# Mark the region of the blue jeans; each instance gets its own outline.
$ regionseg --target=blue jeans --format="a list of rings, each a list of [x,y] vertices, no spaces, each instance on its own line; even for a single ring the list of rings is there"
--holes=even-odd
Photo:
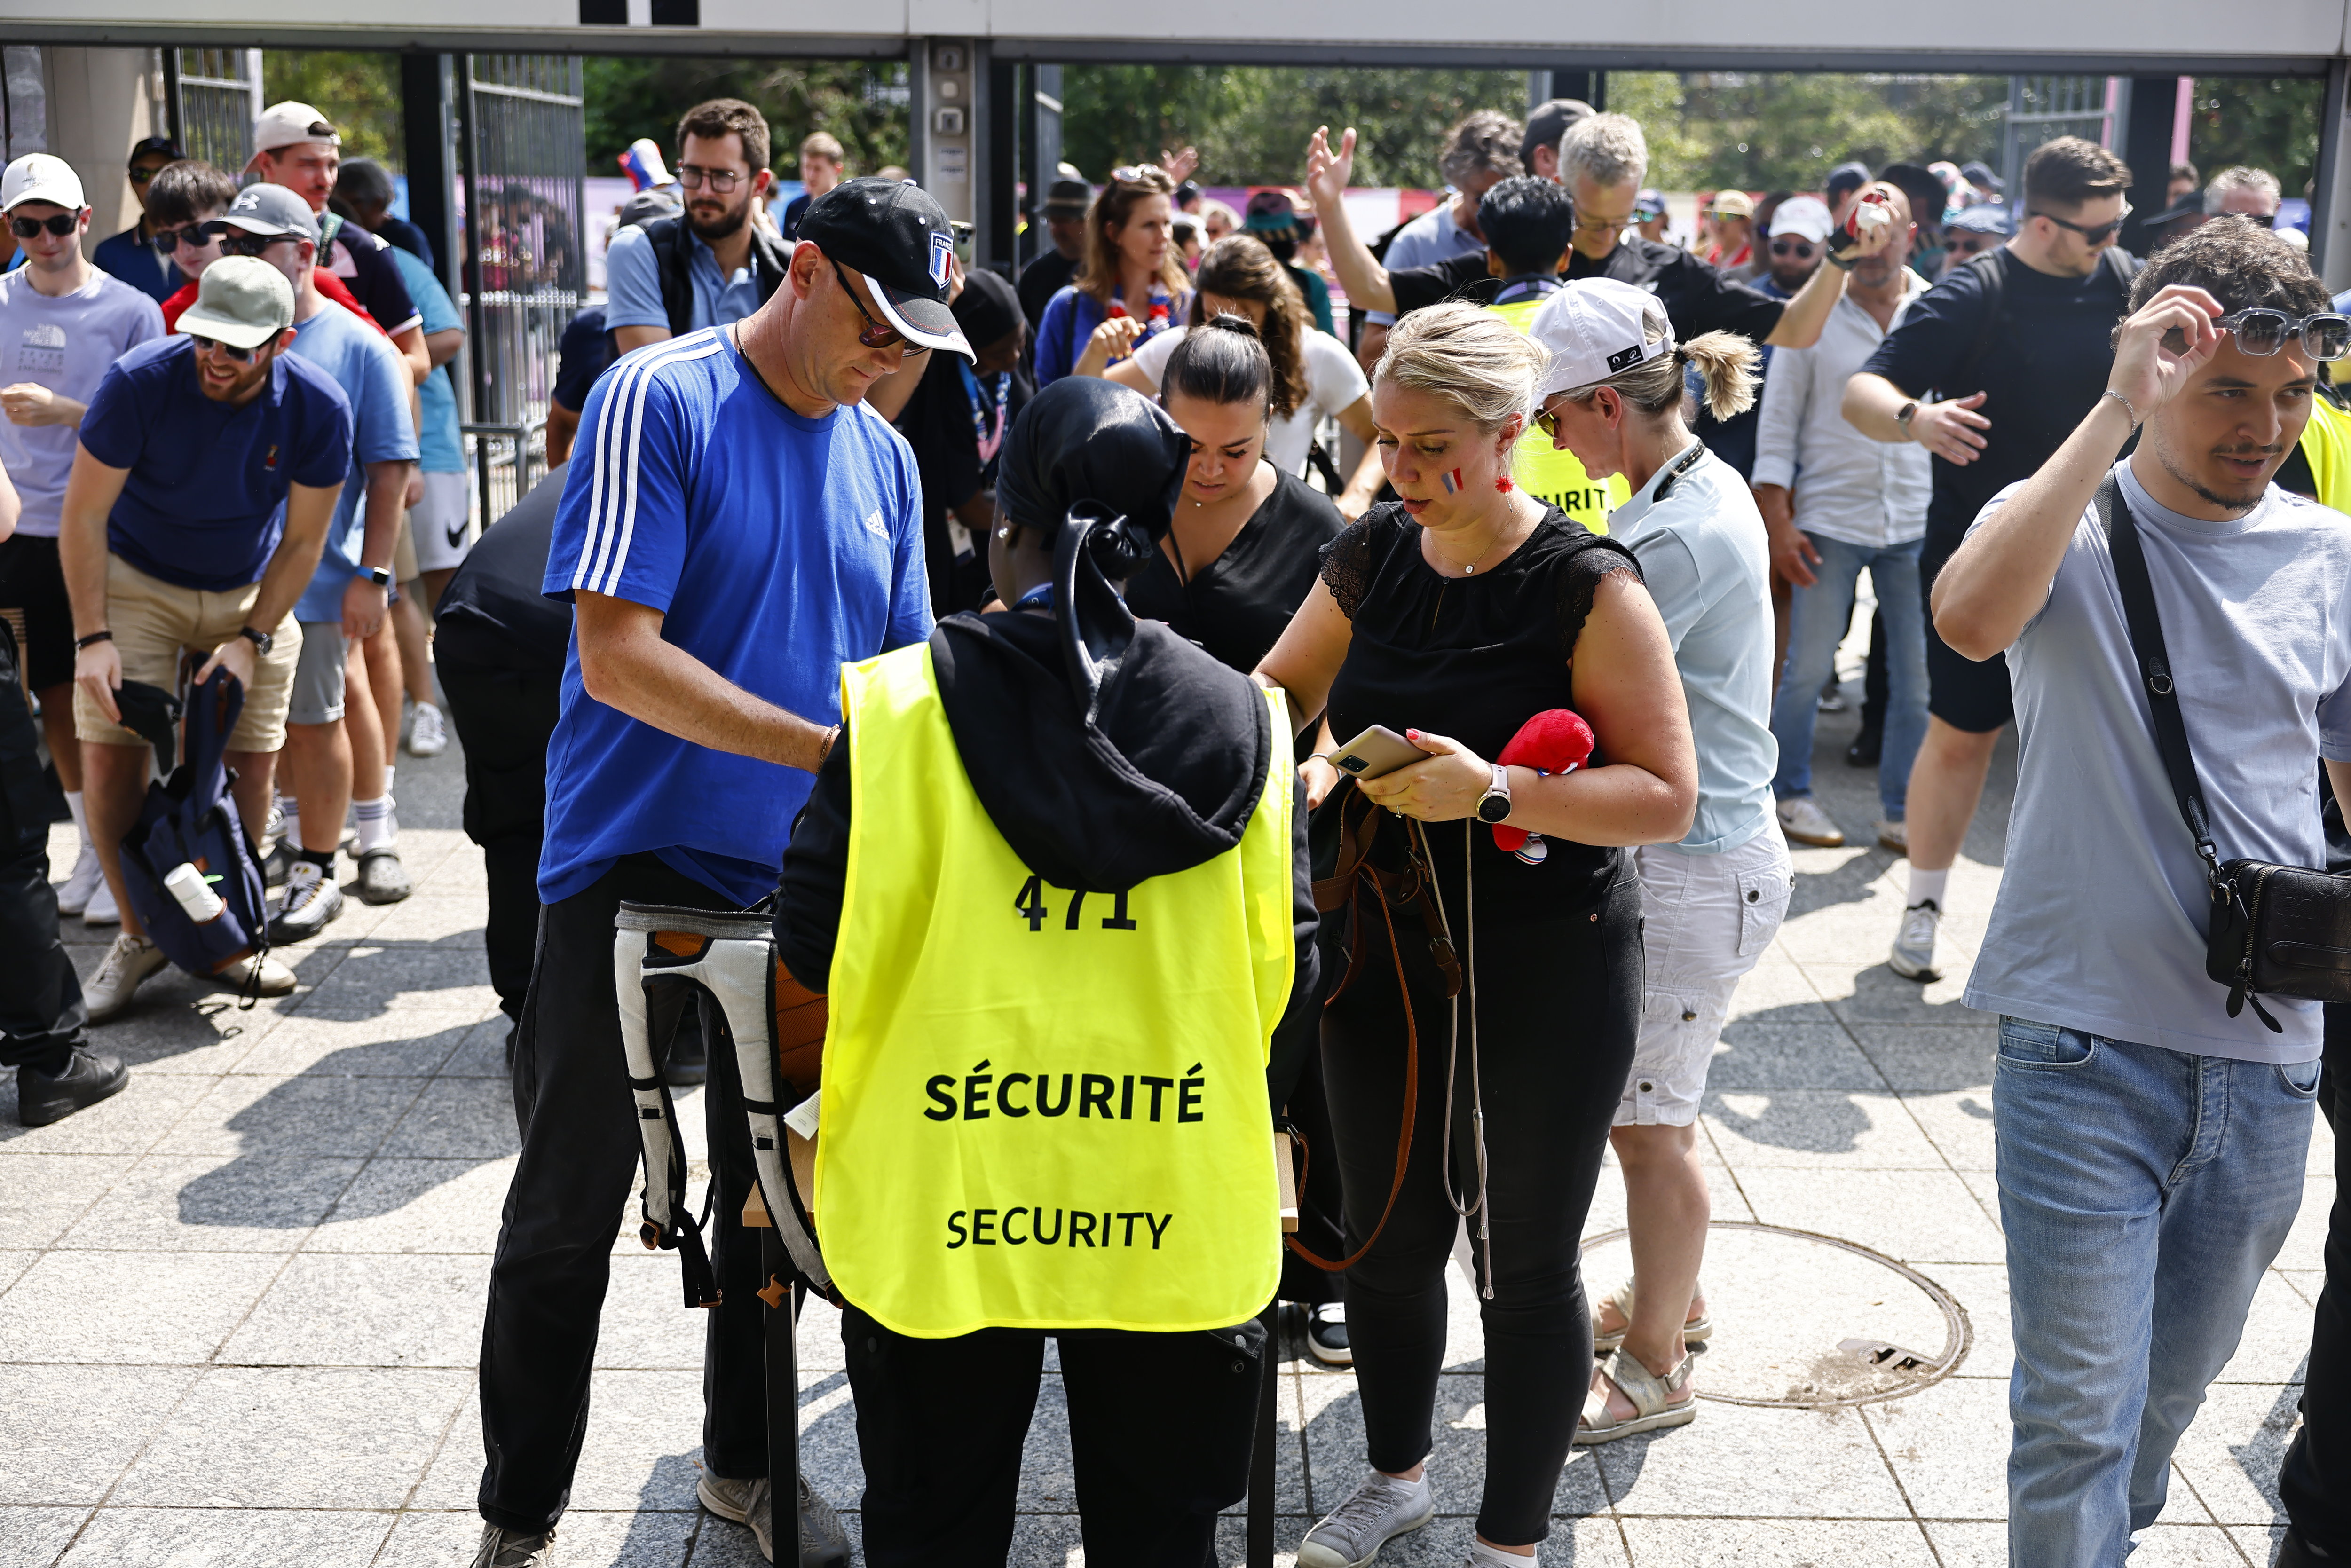
[[[2320,1061],[2282,1066],[2176,1052],[2009,1017],[2001,1019],[1993,1095],[1998,1170],[2016,1352],[2011,1384],[2010,1562],[2013,1568],[2116,1568],[2164,1507],[2171,1453],[2211,1382],[2234,1353],[2259,1280],[2283,1244],[2299,1207]]]
[[[1770,720],[1781,758],[1772,790],[1782,800],[1810,795],[1816,698],[1834,670],[1835,651],[1851,624],[1859,572],[1868,568],[1886,633],[1888,693],[1878,778],[1885,819],[1899,822],[1905,817],[1908,775],[1926,732],[1928,697],[1923,601],[1918,570],[1923,539],[1888,547],[1864,547],[1808,534],[1820,558],[1814,586],[1792,588],[1789,651]]]

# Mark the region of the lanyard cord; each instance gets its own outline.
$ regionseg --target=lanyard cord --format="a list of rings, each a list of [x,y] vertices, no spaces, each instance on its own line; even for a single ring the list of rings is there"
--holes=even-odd
[[[1462,953],[1465,983],[1470,1004],[1470,1081],[1473,1151],[1476,1166],[1476,1197],[1465,1207],[1455,1186],[1451,1156],[1458,1057],[1460,1035],[1460,998],[1458,993],[1449,1001],[1447,1089],[1440,1168],[1451,1207],[1466,1222],[1473,1214],[1479,1218],[1474,1238],[1482,1245],[1484,1255],[1479,1287],[1482,1299],[1494,1299],[1487,1155],[1484,1136],[1478,1007],[1475,977],[1477,956],[1474,928],[1474,843],[1470,819],[1464,819],[1465,928],[1468,946]],[[1411,820],[1412,831],[1419,837],[1423,858],[1428,868],[1428,886],[1442,934],[1449,944],[1453,937],[1424,827],[1417,820]]]

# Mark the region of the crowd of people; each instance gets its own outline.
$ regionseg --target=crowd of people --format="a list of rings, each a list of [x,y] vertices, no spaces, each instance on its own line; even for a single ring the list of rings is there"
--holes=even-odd
[[[282,883],[266,936],[212,977],[254,996],[295,987],[269,946],[317,936],[344,898],[401,899],[392,757],[438,750],[441,691],[462,743],[521,1140],[484,1313],[479,1568],[548,1568],[580,1453],[613,1226],[640,1159],[638,1092],[705,1083],[712,1186],[702,1506],[814,1563],[849,1560],[833,1499],[769,1496],[760,1251],[744,1202],[794,1205],[823,1254],[799,1279],[841,1306],[864,1470],[862,1555],[886,1566],[1002,1562],[1046,1338],[1058,1340],[1088,1557],[1199,1568],[1246,1480],[1272,1300],[1299,1305],[1308,1353],[1357,1375],[1365,1473],[1298,1548],[1301,1568],[1359,1568],[1436,1513],[1428,1459],[1456,1246],[1465,1243],[1486,1340],[1486,1448],[1469,1563],[1520,1568],[1538,1555],[1570,1450],[1692,1423],[1716,1322],[1701,1283],[1709,1207],[1695,1124],[1724,1020],[1791,905],[1798,846],[1844,844],[1811,771],[1865,573],[1876,603],[1855,764],[1877,769],[1876,842],[1909,862],[1891,971],[1934,981],[1951,878],[2001,733],[2021,737],[2008,858],[1964,1001],[2000,1020],[1992,1103],[2013,1332],[2011,1562],[2109,1565],[2162,1511],[2171,1458],[2299,1207],[2314,1102],[2336,1119],[2342,1013],[2327,900],[2220,899],[2231,879],[2351,869],[2335,796],[2351,761],[2351,423],[2331,385],[2351,324],[2281,232],[2273,177],[2179,168],[2144,261],[2120,246],[2133,173],[2106,148],[2064,137],[2033,152],[2011,193],[1984,165],[1841,166],[1817,193],[1716,193],[1691,245],[1673,243],[1640,124],[1572,99],[1468,116],[1435,152],[1445,200],[1367,244],[1345,209],[1355,133],[1314,132],[1296,188],[1209,203],[1188,151],[1040,192],[1038,255],[1016,279],[965,264],[946,211],[896,171],[860,177],[820,130],[799,145],[805,195],[771,216],[770,127],[751,104],[716,99],[678,122],[674,173],[629,204],[608,254],[609,295],[566,332],[541,483],[472,546],[448,361],[463,336],[423,235],[391,214],[390,183],[308,104],[266,110],[247,183],[151,140],[131,152],[140,225],[93,247],[77,172],[44,153],[8,164],[0,202],[24,260],[1,278],[0,601],[23,624],[0,680],[1,922],[26,960],[0,977],[0,1022],[28,1124],[70,1115],[128,1082],[91,1035],[162,965],[123,868],[176,695],[225,670],[243,695],[227,746],[235,814]],[[771,930],[774,977],[827,1008],[821,1084],[795,1108],[752,1092],[723,1009],[648,1006],[658,1077],[631,1082],[613,937],[625,908],[677,923],[756,910]],[[2284,1495],[2288,1568],[2351,1555],[2343,1225],[2337,1224]],[[1634,1278],[1588,1293],[1580,1238],[1610,1149],[1625,1183]],[[781,1114],[814,1148],[807,1185],[766,1188],[747,1119]],[[87,983],[59,939],[67,915],[122,929]],[[51,883],[45,749],[82,857]]]

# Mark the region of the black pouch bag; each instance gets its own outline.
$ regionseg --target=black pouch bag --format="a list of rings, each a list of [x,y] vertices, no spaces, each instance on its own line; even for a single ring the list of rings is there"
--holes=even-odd
[[[2220,862],[2210,829],[2210,814],[2200,790],[2136,522],[2111,473],[2097,490],[2095,505],[2107,535],[2134,653],[2149,698],[2154,732],[2180,812],[2206,864],[2210,894],[2206,967],[2209,978],[2229,988],[2227,1012],[2236,1018],[2248,1002],[2271,1031],[2283,1030],[2259,1000],[2262,993],[2339,1003],[2351,1002],[2351,877],[2244,858]]]
[[[131,904],[148,936],[175,965],[197,976],[212,976],[240,957],[267,951],[265,887],[258,857],[230,794],[224,755],[244,703],[241,684],[225,668],[187,693],[184,758],[166,780],[151,784],[138,821],[122,843],[123,879]],[[164,884],[164,877],[183,862],[194,865],[226,906],[212,920],[198,923]]]

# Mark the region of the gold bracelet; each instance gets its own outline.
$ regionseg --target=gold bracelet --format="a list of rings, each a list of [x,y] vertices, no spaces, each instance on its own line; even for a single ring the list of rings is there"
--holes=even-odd
[[[841,727],[836,724],[826,730],[820,743],[818,764],[820,770],[829,758],[830,752],[841,732]]]

